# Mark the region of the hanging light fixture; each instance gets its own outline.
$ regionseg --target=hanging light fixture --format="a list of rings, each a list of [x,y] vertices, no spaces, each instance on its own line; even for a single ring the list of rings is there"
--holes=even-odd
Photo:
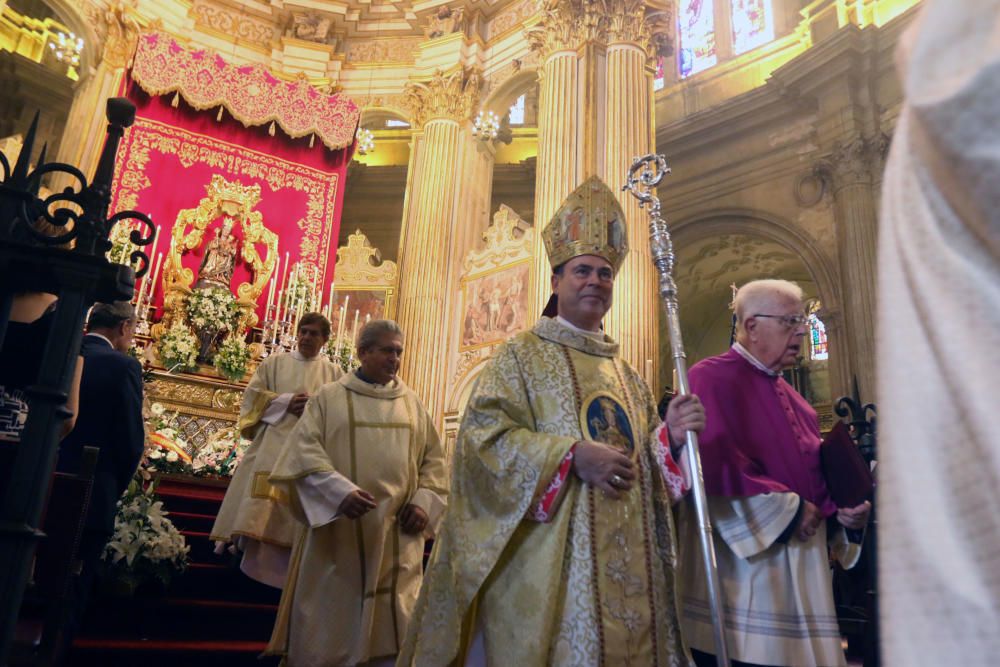
[[[492,141],[498,137],[500,126],[500,121],[497,115],[492,111],[484,112],[481,109],[474,121],[472,129],[472,135],[483,141]]]
[[[374,133],[369,129],[361,126],[359,121],[359,127],[356,134],[356,154],[363,156],[373,153],[376,150]],[[373,64],[369,64],[370,72],[369,79],[369,83],[365,105],[370,107],[373,101],[372,96],[374,73],[375,68]],[[379,38],[381,27],[381,18],[376,25],[375,40]],[[364,118],[364,108],[362,108],[361,120]]]
[[[357,143],[357,153],[363,156],[371,153],[375,151],[375,142],[373,132],[367,128],[359,127],[356,137]]]
[[[53,52],[57,60],[61,62],[66,62],[75,67],[79,65],[80,60],[80,56],[84,46],[83,38],[79,38],[72,32],[68,35],[61,32],[56,32],[56,42],[49,42],[48,45]]]

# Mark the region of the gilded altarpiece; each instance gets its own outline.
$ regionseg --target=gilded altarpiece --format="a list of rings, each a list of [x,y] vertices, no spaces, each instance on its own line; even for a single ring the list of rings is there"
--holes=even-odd
[[[476,377],[496,348],[506,340],[529,327],[530,300],[533,294],[532,249],[531,227],[508,206],[501,205],[483,236],[484,248],[470,250],[463,263],[459,317],[456,321],[457,357],[453,362],[453,372],[449,382],[445,416],[445,439],[447,451],[452,452],[460,420]]]
[[[395,318],[398,271],[397,263],[390,261],[382,261],[380,251],[371,245],[368,239],[359,229],[348,236],[347,245],[337,248],[336,282],[329,314],[335,343],[338,349],[345,346],[353,348],[356,332],[367,320]]]

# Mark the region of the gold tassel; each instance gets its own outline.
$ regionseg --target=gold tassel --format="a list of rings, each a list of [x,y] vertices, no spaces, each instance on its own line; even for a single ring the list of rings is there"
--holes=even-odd
[[[312,148],[314,147],[314,143],[315,135],[313,132],[310,136],[310,138],[309,147]]]
[[[275,123],[273,120],[270,124],[268,131],[269,135],[273,137],[274,135],[275,137]]]
[[[171,102],[171,106],[176,109],[179,105],[179,92],[175,92]]]
[[[221,122],[221,121],[223,117],[223,113],[224,107],[220,105],[216,120],[218,121],[216,122]]]

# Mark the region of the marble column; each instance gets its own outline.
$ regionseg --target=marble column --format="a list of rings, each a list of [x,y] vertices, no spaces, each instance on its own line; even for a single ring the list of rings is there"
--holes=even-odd
[[[538,149],[534,213],[535,259],[533,278],[535,295],[529,302],[529,322],[537,318],[551,293],[550,284],[551,270],[540,234],[564,199],[588,176],[596,172],[596,165],[587,163],[587,156],[596,157],[595,145],[597,137],[587,135],[596,131],[597,106],[601,101],[595,96],[598,91],[595,42],[600,41],[604,31],[603,19],[597,8],[586,3],[559,0],[548,4],[539,21],[525,33],[531,47],[540,54],[540,90],[538,114]]]
[[[605,321],[607,332],[621,344],[621,356],[640,372],[658,399],[660,366],[659,351],[659,312],[661,307],[657,293],[658,277],[652,263],[648,238],[649,215],[638,206],[638,201],[628,193],[620,190],[627,171],[635,157],[655,151],[655,127],[653,115],[653,79],[657,49],[651,39],[652,25],[643,12],[644,3],[637,0],[616,0],[609,3],[609,21],[606,66],[605,140],[602,178],[617,195],[626,215],[629,252],[616,278],[614,303]]]
[[[533,49],[541,53],[539,137],[534,223],[537,242],[535,269],[537,315],[550,294],[550,267],[539,235],[565,197],[587,177],[596,173],[614,190],[618,190],[633,159],[654,150],[652,70],[655,55],[669,49],[670,20],[668,6],[641,0],[607,0],[598,11],[595,4],[561,0],[549,3],[538,23],[526,32]],[[631,251],[616,279],[615,302],[606,321],[608,332],[622,343],[622,356],[655,385],[659,364],[658,308],[655,271],[651,263],[647,238],[648,219],[628,193],[618,193],[626,213]]]
[[[873,188],[873,170],[880,162],[879,155],[884,149],[881,139],[859,138],[836,146],[828,161],[829,169],[832,176],[843,301],[844,307],[843,330],[850,361],[850,373],[857,378],[862,401],[872,401],[875,395],[875,340],[877,217],[876,200]]]
[[[448,304],[452,243],[461,211],[458,206],[465,176],[462,172],[462,148],[468,134],[468,119],[478,100],[482,82],[477,74],[459,69],[447,75],[438,72],[428,81],[411,82],[406,89],[406,101],[411,110],[415,131],[400,248],[400,280],[397,318],[406,336],[406,350],[402,358],[401,377],[417,393],[440,428],[443,412],[445,371],[448,357]]]

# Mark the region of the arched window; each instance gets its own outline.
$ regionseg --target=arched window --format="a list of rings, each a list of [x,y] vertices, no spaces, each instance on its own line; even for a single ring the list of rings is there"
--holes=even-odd
[[[704,70],[717,63],[714,9],[714,0],[682,0],[678,17],[679,55],[679,75],[683,78]]]
[[[732,23],[733,53],[738,55],[753,49],[770,41],[774,38],[774,23],[770,0],[732,0]]]
[[[773,40],[775,35],[775,19],[771,0],[680,0],[678,14],[678,75],[682,79],[707,69],[730,57],[745,53]]]
[[[509,125],[514,126],[524,125],[525,121],[525,112],[526,94],[521,94],[509,109]]]
[[[809,358],[814,361],[820,361],[829,359],[829,352],[827,336],[825,326],[816,313],[821,307],[820,301],[815,301],[808,307],[809,351]]]

